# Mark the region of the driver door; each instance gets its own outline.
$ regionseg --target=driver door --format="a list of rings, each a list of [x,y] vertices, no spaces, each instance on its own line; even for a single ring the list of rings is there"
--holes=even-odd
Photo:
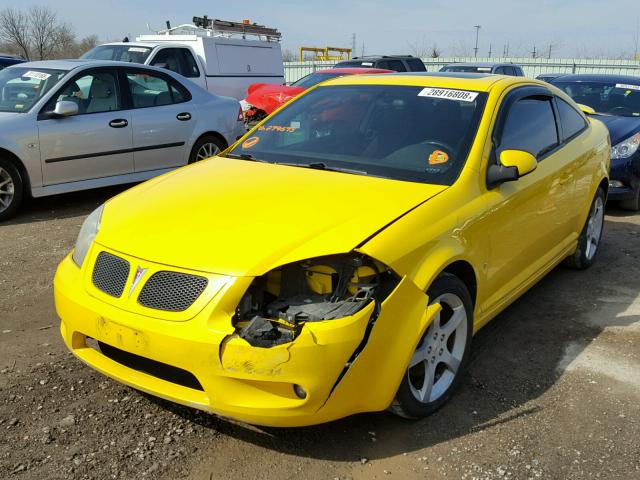
[[[123,103],[122,90],[117,71],[110,68],[95,68],[79,73],[56,92],[40,114],[37,122],[44,181],[44,185],[51,185],[128,174],[134,172],[131,113]],[[75,102],[79,106],[77,115],[60,118],[50,118],[44,112],[53,111],[56,103],[63,100]]]

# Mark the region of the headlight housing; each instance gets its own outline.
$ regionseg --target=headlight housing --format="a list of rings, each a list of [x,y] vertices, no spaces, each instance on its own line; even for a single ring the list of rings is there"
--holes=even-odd
[[[627,158],[631,156],[637,151],[640,146],[640,131],[632,136],[617,144],[611,148],[611,159],[622,159]]]
[[[85,220],[82,226],[77,239],[72,256],[73,260],[79,268],[81,267],[88,251],[98,232],[104,207],[104,203],[91,213]]]
[[[291,342],[297,337],[306,323],[335,320],[351,316],[364,308],[373,301],[380,303],[387,297],[399,282],[399,277],[386,266],[364,255],[353,252],[348,254],[329,255],[296,262],[277,268],[254,280],[237,307],[233,321],[238,335],[253,346],[267,348]]]

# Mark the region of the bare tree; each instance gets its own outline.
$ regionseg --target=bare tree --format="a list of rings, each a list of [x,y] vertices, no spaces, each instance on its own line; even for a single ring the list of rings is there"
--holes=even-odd
[[[284,49],[282,53],[283,61],[286,62],[292,62],[297,60],[298,59],[296,55],[293,50],[287,48],[285,49]]]
[[[437,43],[434,43],[431,48],[430,57],[433,58],[437,58],[441,57],[442,53],[441,49],[438,47]]]
[[[416,57],[425,58],[429,56],[430,50],[423,35],[421,42],[417,41],[411,42],[407,42],[408,49],[410,54]]]
[[[28,60],[31,58],[30,43],[30,33],[28,17],[22,11],[12,8],[6,8],[0,12],[0,38],[4,42],[15,47],[19,54]]]
[[[62,39],[66,37],[70,29],[64,25],[58,23],[56,13],[48,7],[34,6],[29,9],[28,16],[29,31],[31,43],[31,49],[35,57],[41,60],[52,58]]]

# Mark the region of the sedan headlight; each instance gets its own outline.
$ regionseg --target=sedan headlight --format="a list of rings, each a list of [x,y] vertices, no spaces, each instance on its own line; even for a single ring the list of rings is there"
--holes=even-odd
[[[81,267],[88,251],[98,232],[104,205],[102,205],[95,210],[85,219],[78,236],[72,256],[74,261],[78,267]]]
[[[639,132],[612,147],[611,152],[611,159],[622,159],[627,158],[631,156],[637,151],[640,146],[640,132]]]
[[[399,277],[383,264],[364,255],[352,253],[318,257],[282,266],[254,280],[237,307],[234,318],[236,333],[253,346],[267,348],[294,341],[306,323],[333,320],[351,316],[364,308],[371,302],[381,303],[397,285]]]

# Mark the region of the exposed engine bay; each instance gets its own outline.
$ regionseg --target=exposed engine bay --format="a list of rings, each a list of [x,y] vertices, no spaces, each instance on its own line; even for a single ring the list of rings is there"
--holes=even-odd
[[[342,254],[320,257],[286,265],[255,279],[237,307],[234,322],[237,334],[253,346],[265,348],[292,342],[296,338],[306,323],[337,319],[351,316],[373,301],[381,302],[393,290],[399,278],[384,265],[363,255],[357,254]]]

